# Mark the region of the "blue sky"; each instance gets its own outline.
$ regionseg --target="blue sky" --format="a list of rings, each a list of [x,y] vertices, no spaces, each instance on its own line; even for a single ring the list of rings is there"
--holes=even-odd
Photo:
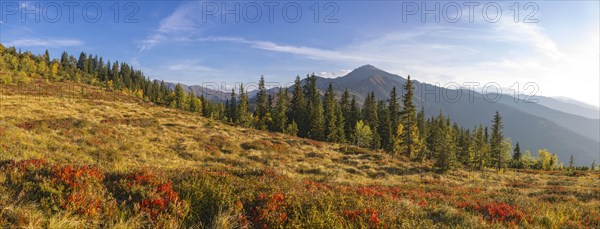
[[[426,2],[360,1],[329,2],[319,1],[277,2],[221,1],[142,1],[136,2],[94,1],[82,2],[73,8],[71,21],[68,3],[48,1],[3,1],[0,5],[0,42],[37,53],[48,49],[53,57],[58,57],[63,50],[77,55],[82,51],[100,55],[105,59],[125,61],[144,71],[148,77],[187,84],[252,82],[263,75],[271,82],[288,83],[296,76],[313,72],[326,77],[337,77],[365,64],[371,64],[384,70],[404,76],[410,75],[416,80],[444,85],[449,82],[478,82],[482,85],[494,81],[506,89],[519,83],[521,93],[531,93],[523,88],[525,83],[534,82],[538,85],[540,95],[569,97],[595,105],[599,105],[600,83],[599,1],[548,1],[529,4],[518,2],[518,22],[515,22],[516,1],[481,2],[470,11],[465,2]],[[434,9],[438,3],[438,12],[425,15],[426,22],[422,21],[423,8]],[[239,11],[223,15],[225,8],[234,10],[237,3]],[[119,13],[115,23],[115,8],[118,4]],[[503,11],[498,19],[495,6]],[[315,12],[318,7],[318,17],[315,23]],[[257,6],[262,14],[257,16]],[[529,21],[523,22],[530,13]]]

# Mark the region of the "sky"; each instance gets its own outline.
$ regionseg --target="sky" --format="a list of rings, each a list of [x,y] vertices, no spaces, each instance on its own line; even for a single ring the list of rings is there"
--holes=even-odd
[[[600,3],[596,1],[553,1],[531,2],[501,1],[470,2],[434,1],[420,2],[400,1],[289,1],[267,2],[237,1],[89,1],[81,3],[53,1],[0,1],[0,43],[41,54],[47,49],[53,58],[58,58],[63,50],[78,57],[80,51],[101,56],[106,60],[127,62],[144,72],[149,78],[194,85],[221,84],[232,85],[243,82],[254,82],[263,74],[267,82],[287,84],[297,76],[312,73],[326,77],[339,77],[365,64],[370,64],[389,72],[421,81],[443,86],[451,82],[470,85],[475,82],[482,86],[491,83],[496,83],[506,90],[520,89],[518,93],[567,97],[598,106],[600,101]]]

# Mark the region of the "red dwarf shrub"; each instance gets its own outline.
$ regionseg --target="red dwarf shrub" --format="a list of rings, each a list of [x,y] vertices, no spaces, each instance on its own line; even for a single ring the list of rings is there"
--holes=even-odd
[[[381,222],[380,221],[378,212],[375,209],[371,208],[364,208],[366,209],[358,210],[345,210],[343,213],[344,217],[351,222],[359,225],[362,227],[373,228],[377,228],[379,227]]]
[[[145,214],[154,224],[160,224],[178,222],[182,220],[186,213],[187,207],[186,203],[180,200],[178,193],[173,190],[171,181],[165,181],[155,176],[146,170],[134,173],[114,176],[109,179],[108,185],[112,193],[119,203],[126,206],[135,214],[140,213]]]
[[[253,226],[257,228],[270,228],[285,227],[289,216],[287,212],[288,204],[287,206],[286,201],[285,194],[281,193],[276,193],[270,196],[265,193],[261,193],[250,206],[250,210],[249,215]]]
[[[485,203],[478,202],[474,203],[461,203],[457,204],[457,207],[477,212],[482,214],[484,218],[489,222],[503,222],[511,224],[515,224],[527,218],[525,214],[517,208],[508,204],[501,202],[493,202]]]
[[[116,203],[114,200],[103,186],[104,174],[94,167],[50,164],[44,160],[33,159],[16,162],[14,161],[7,161],[0,164],[0,169],[6,178],[3,184],[13,190],[16,198],[25,198],[30,201],[40,202],[43,208],[50,212],[55,212],[63,210],[75,213],[90,218],[96,218],[100,216],[112,216],[116,207]]]

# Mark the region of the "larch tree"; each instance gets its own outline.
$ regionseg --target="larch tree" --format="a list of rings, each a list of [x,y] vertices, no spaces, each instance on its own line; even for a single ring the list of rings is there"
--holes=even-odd
[[[360,147],[367,147],[371,145],[373,134],[369,126],[365,124],[362,120],[361,120],[357,122],[355,127],[353,137],[354,135],[354,144]]]

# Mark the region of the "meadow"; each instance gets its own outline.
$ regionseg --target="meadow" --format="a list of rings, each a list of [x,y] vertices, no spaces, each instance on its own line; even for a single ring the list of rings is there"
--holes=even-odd
[[[71,82],[35,81],[24,85],[0,85],[0,227],[61,228],[101,227],[120,228],[158,227],[175,228],[481,228],[531,227],[538,228],[600,228],[600,173],[596,171],[551,171],[504,169],[499,171],[490,169],[479,171],[460,169],[441,174],[431,170],[432,162],[416,162],[403,157],[393,157],[385,153],[343,144],[327,143],[225,124],[188,112],[159,106],[129,94]]]

